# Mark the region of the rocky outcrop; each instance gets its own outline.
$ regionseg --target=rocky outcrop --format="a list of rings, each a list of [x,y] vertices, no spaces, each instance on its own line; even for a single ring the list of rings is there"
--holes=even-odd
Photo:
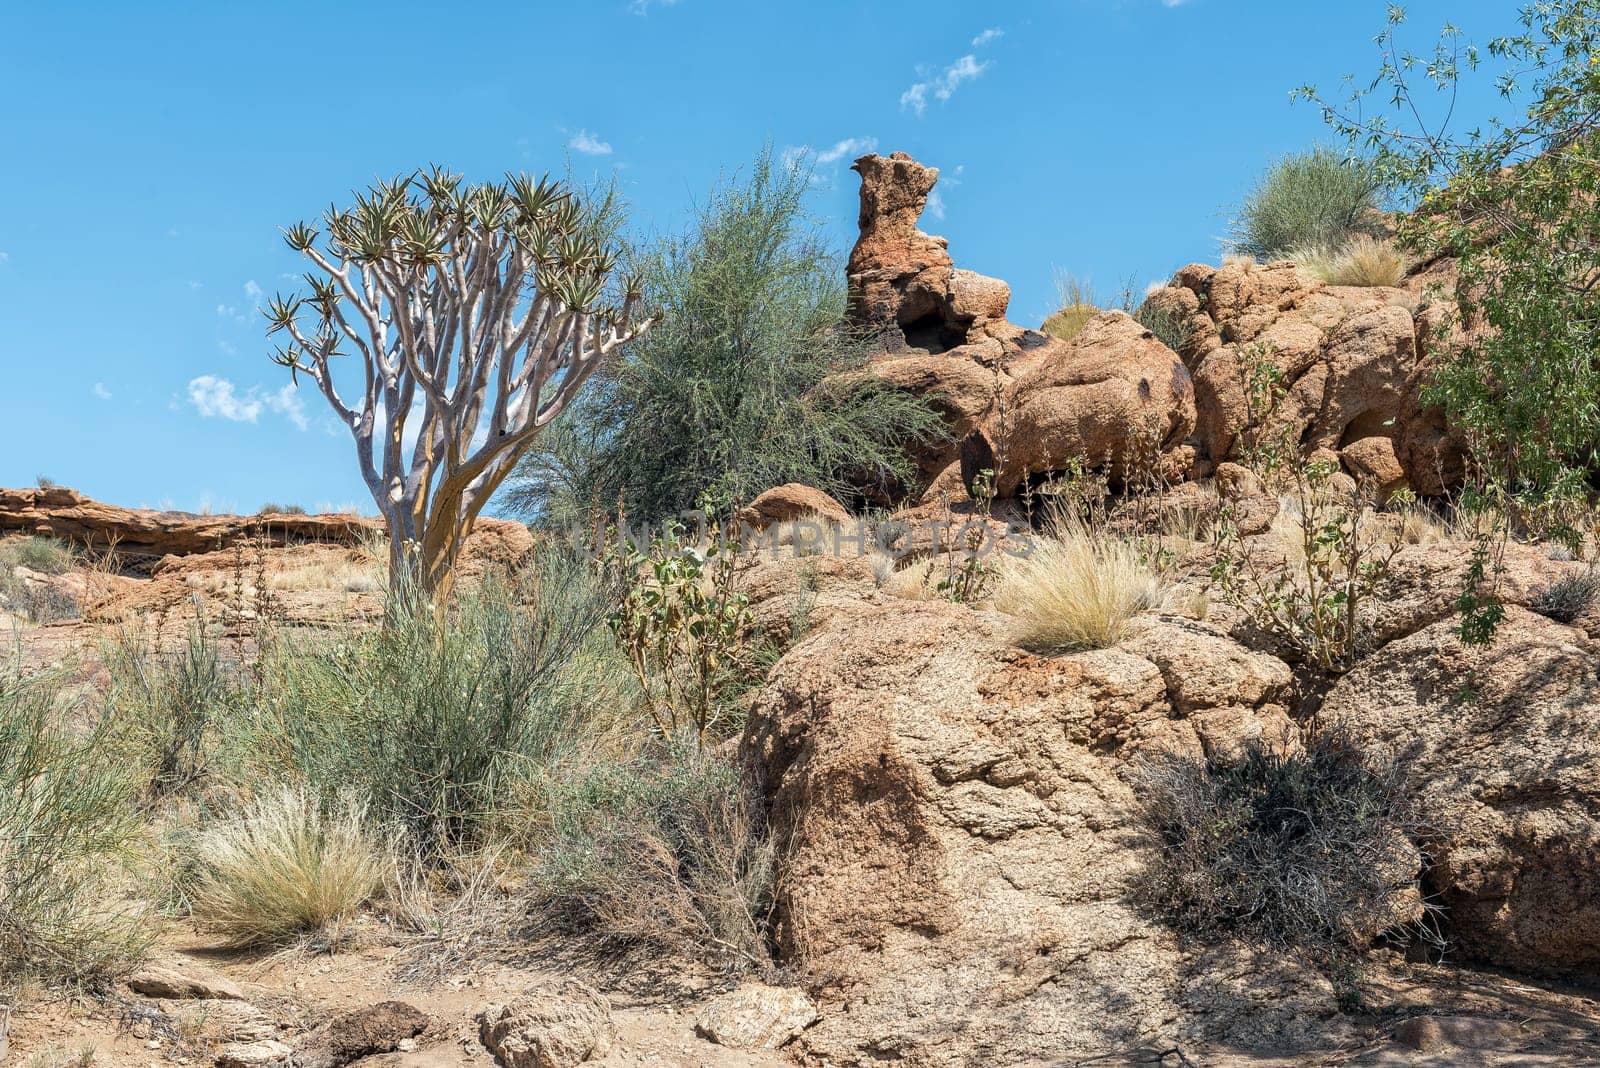
[[[121,508],[96,501],[63,486],[34,489],[0,489],[0,534],[11,532],[52,537],[101,551],[114,547],[120,556],[158,557],[206,552],[244,542],[258,542],[278,546],[308,541],[353,545],[372,533],[375,526],[358,516],[278,514],[247,516],[205,516],[179,512]]]
[[[1289,671],[1272,657],[1235,650],[1205,625],[1152,617],[1128,646],[1052,659],[1035,658],[1013,648],[1005,619],[957,605],[884,601],[830,617],[782,659],[753,708],[741,749],[764,785],[781,844],[777,937],[785,957],[814,977],[822,1018],[795,1041],[810,1062],[854,1065],[893,1060],[910,1065],[1017,1064],[1169,1046],[1208,1027],[1243,1043],[1294,1043],[1333,1008],[1324,983],[1283,959],[1198,966],[1170,932],[1132,903],[1130,889],[1155,848],[1136,829],[1130,770],[1139,755],[1161,749],[1198,754],[1258,737],[1299,744],[1281,705]]]
[[[1194,395],[1184,363],[1151,333],[1120,312],[1097,316],[1071,344],[1006,321],[1009,291],[1005,283],[955,267],[944,240],[916,228],[939,173],[904,154],[862,156],[853,167],[861,176],[860,234],[847,267],[852,322],[880,337],[884,353],[865,372],[894,388],[929,398],[945,419],[949,434],[943,443],[913,449],[924,483],[955,484],[948,473],[959,459],[988,453],[1002,495],[1012,494],[1028,476],[1045,476],[1077,460],[1110,466],[1114,477],[1133,451],[1143,450],[1153,462],[1182,448],[1194,425]],[[1171,467],[1186,470],[1189,457]]]
[[[801,991],[754,982],[747,982],[711,1001],[697,1016],[694,1025],[696,1034],[719,1045],[743,1050],[776,1049],[791,1040],[817,1019],[816,1009]]]
[[[1191,264],[1148,298],[1147,307],[1173,320],[1184,340],[1180,354],[1194,378],[1197,414],[1194,440],[1200,459],[1210,466],[1239,456],[1241,430],[1261,414],[1251,410],[1247,380],[1249,363],[1260,359],[1277,368],[1285,394],[1272,418],[1307,455],[1325,452],[1338,458],[1350,475],[1385,494],[1408,484],[1424,493],[1438,493],[1460,480],[1461,448],[1446,427],[1441,413],[1422,404],[1422,390],[1438,297],[1421,284],[1404,289],[1332,287],[1314,279],[1290,262],[1259,264],[1236,260],[1219,268]]]
[[[1346,724],[1363,745],[1395,754],[1434,834],[1430,882],[1441,898],[1453,946],[1474,959],[1541,974],[1600,972],[1600,712],[1600,648],[1580,631],[1512,605],[1490,649],[1463,648],[1453,619],[1440,620],[1387,645],[1340,680],[1328,696],[1322,715]]]

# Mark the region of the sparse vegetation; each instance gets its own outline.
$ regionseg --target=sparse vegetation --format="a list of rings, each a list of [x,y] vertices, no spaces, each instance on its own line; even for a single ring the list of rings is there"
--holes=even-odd
[[[1378,172],[1364,159],[1349,157],[1329,147],[1317,147],[1307,152],[1286,157],[1273,165],[1244,201],[1233,224],[1232,245],[1236,252],[1263,261],[1292,258],[1293,249],[1311,247],[1340,249],[1358,235],[1379,235],[1383,188]]]
[[[1341,245],[1312,245],[1295,247],[1287,256],[1321,281],[1338,286],[1376,287],[1400,285],[1407,273],[1407,262],[1404,254],[1391,243],[1366,234],[1358,234]]]
[[[1333,972],[1336,983],[1349,972],[1352,957],[1393,923],[1395,895],[1415,890],[1419,858],[1412,843],[1426,835],[1395,766],[1363,753],[1343,731],[1332,726],[1311,732],[1303,751],[1281,752],[1254,741],[1239,754],[1198,760],[1168,753],[1145,763],[1137,779],[1143,822],[1162,847],[1142,880],[1142,895],[1182,930],[1207,939],[1233,933],[1276,946],[1300,947]]]
[[[1037,651],[1053,653],[1110,647],[1122,638],[1130,621],[1141,612],[1160,607],[1164,596],[1163,584],[1134,544],[1075,522],[1060,522],[1052,535],[1036,539],[1027,555],[1010,561],[1003,571],[996,597],[996,608],[1018,619],[1018,643]]]
[[[571,783],[551,783],[551,832],[532,874],[532,905],[541,927],[599,937],[603,944],[671,951],[741,968],[768,964],[766,924],[773,893],[773,850],[758,803],[737,768],[712,757],[686,754],[663,765],[599,765]]]
[[[364,808],[346,795],[326,805],[305,791],[279,789],[261,796],[239,815],[216,822],[194,844],[200,868],[189,897],[196,920],[234,946],[274,945],[302,935],[323,931],[349,916],[382,886],[387,859],[369,833]]]
[[[0,541],[0,610],[14,612],[38,624],[78,617],[82,606],[71,592],[55,584],[17,575],[18,567],[47,577],[63,576],[76,565],[78,559],[70,547],[51,538],[30,536]]]
[[[1085,283],[1070,274],[1058,273],[1056,280],[1059,308],[1039,327],[1042,331],[1064,341],[1071,341],[1092,317],[1101,311],[1096,298]]]
[[[1600,596],[1600,569],[1592,565],[1583,571],[1552,583],[1539,592],[1530,606],[1532,610],[1558,622],[1569,624],[1577,620]]]
[[[124,774],[102,733],[81,733],[62,720],[53,698],[55,680],[48,677],[24,679],[14,664],[0,666],[0,980],[32,975],[54,981],[91,981],[103,978],[137,954],[143,940],[136,918],[110,891],[137,825],[130,778]]]

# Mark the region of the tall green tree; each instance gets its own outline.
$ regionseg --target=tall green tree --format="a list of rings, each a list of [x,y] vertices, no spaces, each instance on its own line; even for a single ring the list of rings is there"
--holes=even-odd
[[[853,334],[844,323],[844,267],[805,210],[812,172],[804,162],[780,162],[763,149],[743,180],[725,180],[714,189],[687,232],[657,240],[639,254],[645,302],[657,322],[652,331],[624,347],[621,359],[599,373],[596,385],[524,462],[511,500],[525,512],[557,522],[620,503],[633,517],[655,519],[694,507],[707,494],[724,502],[745,500],[776,484],[798,480],[841,495],[861,486],[889,488],[912,476],[905,445],[942,433],[940,421],[926,403],[859,376],[836,377],[866,363],[870,340]]]

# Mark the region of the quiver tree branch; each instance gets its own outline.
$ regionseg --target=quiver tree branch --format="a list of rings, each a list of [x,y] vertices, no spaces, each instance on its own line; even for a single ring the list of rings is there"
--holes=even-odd
[[[641,287],[637,276],[618,277],[619,252],[609,237],[614,213],[611,197],[588,201],[560,182],[509,174],[502,183],[464,184],[461,176],[436,167],[355,193],[353,207],[325,211],[319,228],[301,222],[284,230],[286,242],[310,261],[306,292],[272,298],[265,310],[270,335],[284,334],[273,361],[313,381],[354,438],[361,474],[389,528],[392,586],[437,594],[447,589],[462,544],[482,510],[538,434],[567,406],[606,357],[651,326],[640,314]]]

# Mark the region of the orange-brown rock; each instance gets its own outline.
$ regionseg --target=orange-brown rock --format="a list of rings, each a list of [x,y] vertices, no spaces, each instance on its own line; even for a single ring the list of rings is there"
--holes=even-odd
[[[1228,751],[1254,737],[1275,745],[1298,745],[1298,731],[1282,712],[1290,672],[1272,657],[1241,651],[1205,624],[1148,618],[1128,646],[1051,659],[1028,656],[1011,646],[1008,621],[958,604],[881,600],[829,617],[778,663],[751,712],[742,751],[765,786],[781,846],[777,936],[785,956],[816,977],[820,1020],[795,1040],[807,1062],[858,1065],[888,1061],[921,1066],[1054,1063],[1132,1047],[1168,1048],[1198,1033],[1235,1033],[1234,1041],[1304,1043],[1313,1031],[1305,1022],[1333,1013],[1325,984],[1286,959],[1205,963],[1201,977],[1171,931],[1131,903],[1130,890],[1155,848],[1136,828],[1130,770],[1140,753]],[[1215,975],[1251,973],[1252,981],[1229,991],[1227,1010],[1205,1006],[1217,992]]]
[[[207,552],[245,541],[281,545],[303,542],[357,543],[376,529],[370,521],[351,515],[307,515],[281,514],[246,516],[224,515],[207,516],[179,512],[121,508],[93,500],[63,486],[37,489],[0,489],[0,533],[17,532],[52,537],[102,551],[114,546],[120,556],[155,557]]]
[[[1434,833],[1429,881],[1440,896],[1452,945],[1469,958],[1540,974],[1593,974],[1600,966],[1600,782],[1600,676],[1600,648],[1580,631],[1512,605],[1491,648],[1464,648],[1454,619],[1441,620],[1389,644],[1341,678],[1328,697],[1321,715],[1345,724],[1361,744],[1395,756]]]
[[[799,483],[788,483],[764,491],[738,513],[737,521],[755,531],[763,531],[772,525],[804,518],[819,518],[841,523],[847,522],[852,518],[846,508],[830,495],[821,490]]]

